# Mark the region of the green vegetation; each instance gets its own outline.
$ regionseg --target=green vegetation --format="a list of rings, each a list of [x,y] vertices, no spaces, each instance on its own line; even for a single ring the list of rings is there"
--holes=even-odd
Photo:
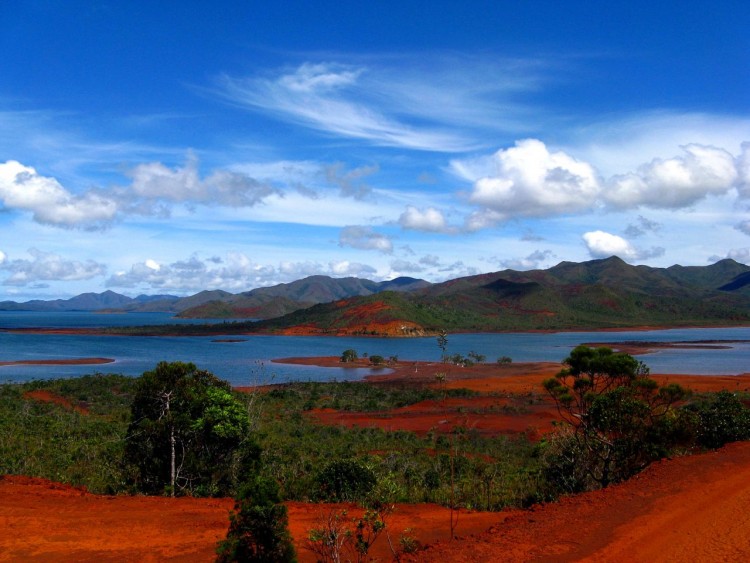
[[[283,563],[296,561],[296,554],[288,528],[288,519],[286,506],[282,504],[277,484],[273,479],[256,477],[242,487],[237,497],[234,511],[230,516],[230,525],[226,539],[219,543],[217,550],[217,563],[240,562],[252,562],[263,563],[270,562]]]
[[[557,438],[555,454],[548,461],[548,478],[565,489],[574,491],[592,488],[592,483],[606,488],[611,483],[627,479],[655,460],[665,456],[685,438],[687,419],[676,407],[677,402],[685,398],[685,391],[675,384],[659,387],[656,382],[648,377],[648,368],[628,354],[616,353],[607,347],[595,348],[578,345],[564,361],[566,367],[556,377],[544,381],[544,387],[555,401],[561,416],[572,432]]]
[[[564,424],[538,444],[521,437],[487,436],[461,426],[445,434],[434,430],[420,436],[406,431],[320,425],[313,416],[315,408],[364,413],[388,421],[388,411],[423,401],[474,395],[473,391],[363,382],[289,383],[248,394],[235,392],[224,382],[188,363],[160,364],[139,378],[97,374],[75,379],[0,385],[0,473],[26,474],[71,483],[101,493],[140,492],[152,494],[236,495],[231,537],[221,551],[227,559],[284,547],[284,517],[279,500],[353,500],[381,510],[362,526],[361,548],[387,515],[387,505],[397,502],[437,502],[446,506],[490,510],[548,500],[560,494],[603,486],[629,477],[657,458],[676,452],[719,446],[729,441],[750,438],[748,397],[727,392],[694,397],[673,386],[656,387],[644,366],[626,354],[582,347],[572,351],[561,374],[544,385],[558,405]],[[338,523],[346,522],[356,546],[358,522],[339,518]],[[320,529],[337,528],[336,518]]]
[[[137,489],[153,494],[168,491],[174,496],[177,491],[194,495],[226,495],[236,488],[258,451],[248,437],[249,421],[247,411],[232,394],[229,384],[190,363],[174,362],[160,362],[154,370],[146,372],[138,379],[131,408],[131,420],[125,440],[125,462],[134,468],[134,484]]]

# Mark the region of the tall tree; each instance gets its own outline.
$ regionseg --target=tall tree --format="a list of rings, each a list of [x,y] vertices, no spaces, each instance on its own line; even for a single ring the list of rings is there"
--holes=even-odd
[[[173,495],[179,492],[188,492],[199,495],[227,493],[238,477],[238,471],[257,455],[257,449],[248,437],[249,422],[246,408],[232,396],[230,385],[207,371],[198,369],[193,363],[173,362],[160,362],[153,371],[145,372],[138,381],[131,409],[131,420],[126,439],[125,459],[135,468],[135,480],[139,489],[149,493],[168,492]]]

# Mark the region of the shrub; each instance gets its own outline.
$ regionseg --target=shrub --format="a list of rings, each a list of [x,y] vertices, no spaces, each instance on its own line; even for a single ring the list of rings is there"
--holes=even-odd
[[[340,361],[346,363],[353,362],[357,360],[358,356],[357,352],[353,349],[348,349],[343,352],[341,356]]]
[[[695,416],[695,438],[698,445],[707,448],[717,448],[731,442],[750,438],[750,410],[742,403],[737,395],[724,390],[700,401],[686,406],[684,409]]]
[[[333,461],[326,465],[316,478],[320,496],[323,500],[336,502],[345,501],[358,501],[364,499],[376,484],[376,477],[372,470],[356,460],[350,459],[343,459]]]
[[[235,504],[235,512],[230,515],[230,525],[226,539],[219,543],[217,550],[217,561],[221,563],[236,562],[289,562],[296,561],[296,555],[288,527],[287,509],[280,501],[278,485],[272,479],[256,477],[253,481],[243,487]]]

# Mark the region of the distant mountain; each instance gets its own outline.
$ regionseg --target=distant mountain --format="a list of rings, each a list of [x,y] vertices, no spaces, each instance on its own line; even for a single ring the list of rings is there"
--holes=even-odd
[[[398,291],[407,292],[430,286],[429,282],[415,278],[401,277],[389,281],[379,282],[352,277],[334,278],[328,276],[316,275],[292,282],[268,287],[257,288],[250,291],[204,303],[199,306],[183,309],[178,316],[194,318],[246,318],[265,319],[277,317],[320,303],[326,303],[357,296],[365,296],[387,291]]]
[[[620,328],[646,326],[696,326],[742,324],[750,324],[750,267],[728,259],[706,267],[673,267],[664,269],[629,265],[620,259],[614,257],[580,263],[563,262],[547,270],[517,271],[511,270],[456,279],[426,287],[407,294],[386,292],[315,306],[260,323],[257,329],[292,333],[394,335],[431,334],[441,329],[457,331],[550,330]]]
[[[34,300],[22,303],[10,301],[0,302],[0,310],[6,310],[52,312],[75,311],[92,311],[114,309],[120,309],[129,305],[134,301],[132,298],[110,291],[106,291],[102,293],[85,293],[66,300]]]
[[[383,282],[379,282],[351,277],[345,278],[333,278],[326,276],[311,276],[294,282],[259,288],[239,294],[234,294],[220,290],[202,291],[194,295],[182,298],[171,295],[142,295],[132,298],[110,291],[99,293],[85,293],[67,300],[36,300],[20,303],[9,301],[0,302],[0,310],[36,311],[47,312],[78,311],[167,312],[176,314],[181,317],[200,318],[245,318],[264,319],[276,317],[320,303],[333,301],[354,296],[369,295],[383,291],[410,291],[428,286],[429,282],[413,278],[402,277]]]

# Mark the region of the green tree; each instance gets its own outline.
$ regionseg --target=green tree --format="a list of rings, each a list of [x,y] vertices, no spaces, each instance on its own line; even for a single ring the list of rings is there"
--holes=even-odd
[[[288,527],[288,518],[286,506],[281,501],[277,483],[269,478],[256,477],[241,489],[236,502],[234,511],[230,516],[230,525],[226,539],[219,543],[217,550],[217,561],[221,563],[238,562],[279,563],[296,561],[296,554]]]
[[[566,367],[553,378],[546,380],[543,385],[556,403],[560,415],[573,430],[558,461],[565,460],[571,470],[580,473],[577,488],[586,488],[585,481],[590,480],[603,487],[631,476],[655,460],[665,455],[680,436],[680,416],[674,406],[686,393],[677,385],[660,386],[648,376],[649,369],[627,353],[614,353],[610,348],[593,348],[578,345],[564,361]]]
[[[356,350],[352,349],[347,349],[342,353],[340,361],[346,363],[357,361],[358,357]]]
[[[131,408],[131,420],[126,437],[125,460],[135,469],[134,481],[140,490],[150,493],[168,492],[173,495],[180,491],[198,495],[215,494],[227,494],[258,454],[257,448],[247,437],[249,422],[246,408],[232,396],[230,385],[207,371],[197,369],[193,363],[171,362],[160,362],[153,371],[145,372],[138,380]]]

